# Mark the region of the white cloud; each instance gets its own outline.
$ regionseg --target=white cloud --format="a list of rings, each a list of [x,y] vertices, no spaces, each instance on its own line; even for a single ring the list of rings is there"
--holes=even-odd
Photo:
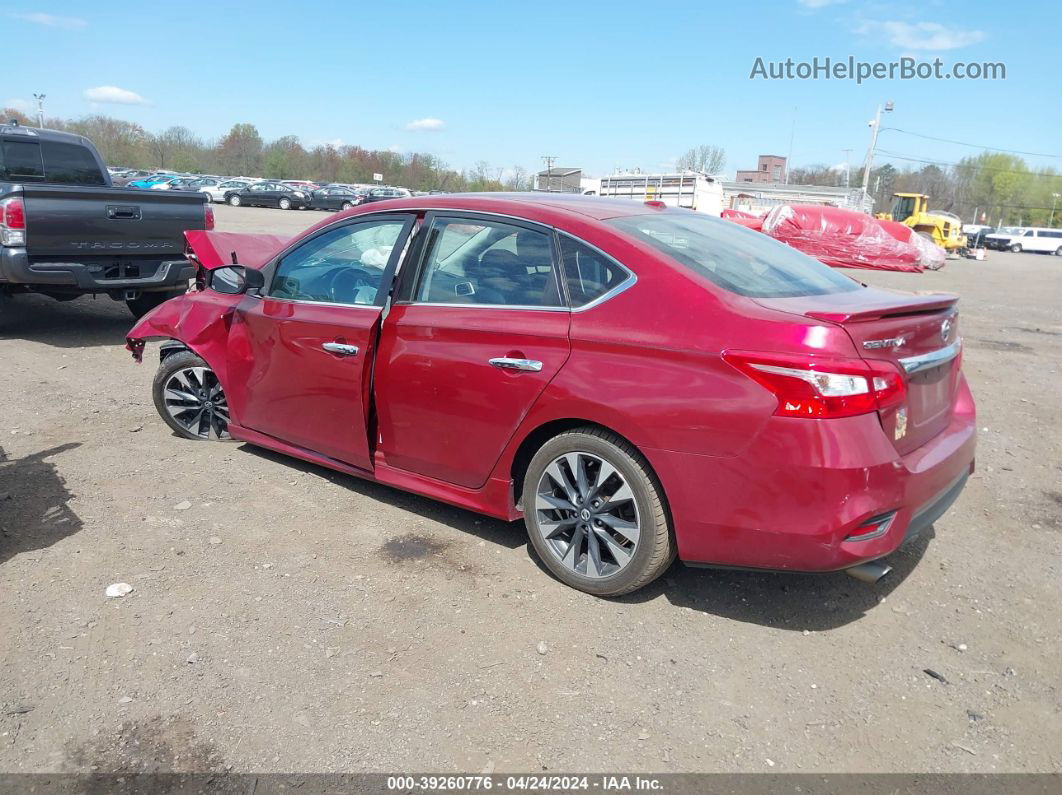
[[[92,102],[106,104],[141,105],[150,104],[145,98],[134,92],[114,86],[100,86],[84,90],[83,97]]]
[[[7,99],[3,104],[3,107],[10,108],[24,113],[28,113],[34,109],[33,104],[28,100],[17,98]],[[0,122],[7,121],[5,120],[0,120]]]
[[[959,30],[932,22],[909,23],[898,21],[885,21],[883,22],[867,22],[860,27],[858,32],[864,34],[884,34],[892,45],[908,50],[917,51],[944,51],[968,46],[983,41],[987,35],[981,30]]]
[[[85,19],[74,17],[62,16],[38,12],[32,13],[11,13],[9,16],[16,19],[44,26],[71,29],[78,29],[86,27],[88,23]]]
[[[807,8],[816,9],[832,5],[841,4],[847,2],[847,0],[798,0],[799,4]]]
[[[405,125],[405,129],[409,131],[439,131],[446,125],[442,120],[435,118],[428,117],[426,118],[418,119],[410,122]]]

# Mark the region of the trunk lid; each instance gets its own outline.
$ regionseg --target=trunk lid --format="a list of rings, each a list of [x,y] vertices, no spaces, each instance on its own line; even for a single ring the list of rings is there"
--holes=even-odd
[[[861,290],[826,295],[785,298],[755,299],[759,304],[774,309],[841,326],[852,340],[861,358],[890,362],[903,372],[907,383],[907,397],[902,405],[880,412],[883,428],[901,455],[912,451],[942,432],[950,423],[961,363],[956,304],[959,297],[951,294],[911,294],[869,287]]]

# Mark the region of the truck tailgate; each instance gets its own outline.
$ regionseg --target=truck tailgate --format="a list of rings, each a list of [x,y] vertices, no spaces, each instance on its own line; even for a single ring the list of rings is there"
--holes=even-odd
[[[113,255],[126,259],[181,259],[184,251],[183,231],[205,227],[204,198],[200,193],[193,193],[63,185],[38,185],[26,184],[22,186],[27,228],[27,252],[31,261],[74,260],[94,255]]]

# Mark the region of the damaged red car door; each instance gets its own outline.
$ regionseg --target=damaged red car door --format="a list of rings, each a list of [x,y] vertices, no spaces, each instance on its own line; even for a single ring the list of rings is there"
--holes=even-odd
[[[351,219],[351,223],[326,228],[288,250],[264,268],[266,283],[258,295],[248,295],[235,312],[228,345],[229,402],[242,427],[360,468],[371,469],[367,431],[369,383],[382,309],[398,260],[414,222],[413,215],[392,215],[385,217]]]

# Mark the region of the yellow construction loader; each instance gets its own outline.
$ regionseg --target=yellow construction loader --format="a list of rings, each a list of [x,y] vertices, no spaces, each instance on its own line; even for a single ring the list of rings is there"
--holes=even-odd
[[[967,245],[967,238],[962,232],[962,221],[956,216],[948,212],[928,210],[928,195],[915,193],[895,193],[891,212],[878,214],[877,218],[902,223],[943,248],[950,254],[957,253]]]

